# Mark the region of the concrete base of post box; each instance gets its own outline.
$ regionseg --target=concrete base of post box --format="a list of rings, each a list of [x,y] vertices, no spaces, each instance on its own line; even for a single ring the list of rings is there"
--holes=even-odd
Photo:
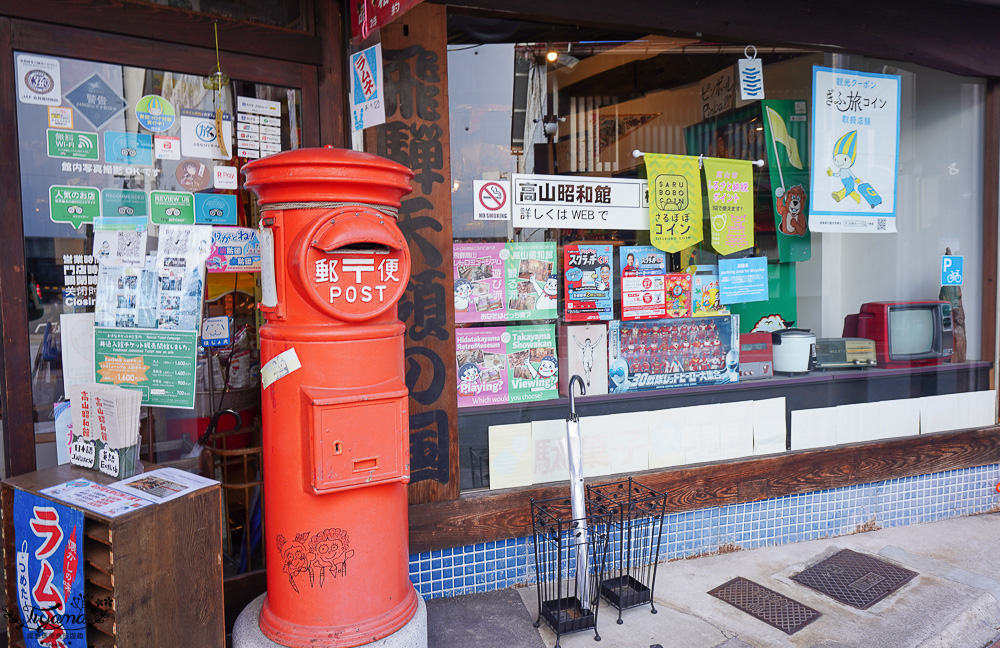
[[[264,635],[259,626],[260,613],[266,596],[266,592],[253,600],[240,614],[235,623],[232,634],[233,648],[287,648],[282,645],[274,642]],[[423,598],[417,594],[418,607],[412,619],[398,631],[379,640],[359,646],[358,648],[428,648],[427,625],[427,610]]]

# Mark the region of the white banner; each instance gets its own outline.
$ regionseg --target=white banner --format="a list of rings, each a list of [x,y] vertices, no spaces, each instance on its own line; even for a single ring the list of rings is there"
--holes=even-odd
[[[613,230],[649,230],[649,220],[648,187],[646,180],[634,179],[512,174],[512,214],[514,227]]]

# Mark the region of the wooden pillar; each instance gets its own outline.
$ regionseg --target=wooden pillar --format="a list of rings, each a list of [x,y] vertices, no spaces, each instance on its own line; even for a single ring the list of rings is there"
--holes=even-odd
[[[384,65],[386,123],[376,128],[377,153],[411,168],[416,174],[412,182],[413,193],[403,199],[398,222],[410,246],[412,261],[411,280],[399,307],[400,319],[406,322],[406,382],[410,392],[410,435],[411,465],[410,504],[457,498],[459,491],[455,349],[452,324],[454,320],[448,91],[447,86],[447,31],[445,6],[420,4],[380,31]]]

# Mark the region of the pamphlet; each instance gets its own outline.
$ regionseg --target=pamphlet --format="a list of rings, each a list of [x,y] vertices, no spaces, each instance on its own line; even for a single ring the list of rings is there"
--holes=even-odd
[[[154,502],[84,479],[77,479],[41,490],[38,492],[94,512],[107,517],[115,517],[150,505]]]
[[[122,480],[110,485],[115,489],[150,501],[154,503],[163,503],[212,485],[219,482],[175,468],[160,468]]]
[[[554,325],[536,325],[531,326],[483,327],[456,330],[456,361],[458,380],[458,407],[537,401],[558,397],[558,366]]]
[[[522,320],[553,319],[557,317],[557,302],[559,291],[559,278],[557,272],[557,246],[555,242],[544,243],[510,243],[500,252],[505,264],[507,316],[507,320]]]
[[[454,271],[454,291],[456,323],[471,322],[493,322],[536,319],[554,319],[557,315],[557,302],[559,287],[556,259],[556,243],[462,243],[453,245]]]
[[[455,317],[456,323],[502,321],[507,319],[504,285],[504,264],[500,254],[506,246],[502,243],[462,243],[453,245]]]

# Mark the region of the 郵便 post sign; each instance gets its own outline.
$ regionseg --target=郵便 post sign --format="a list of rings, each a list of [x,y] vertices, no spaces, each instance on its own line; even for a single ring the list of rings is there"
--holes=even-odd
[[[150,329],[130,329],[94,327],[95,382],[139,389],[143,394],[142,404],[156,406],[191,409],[195,406],[197,332]]]

